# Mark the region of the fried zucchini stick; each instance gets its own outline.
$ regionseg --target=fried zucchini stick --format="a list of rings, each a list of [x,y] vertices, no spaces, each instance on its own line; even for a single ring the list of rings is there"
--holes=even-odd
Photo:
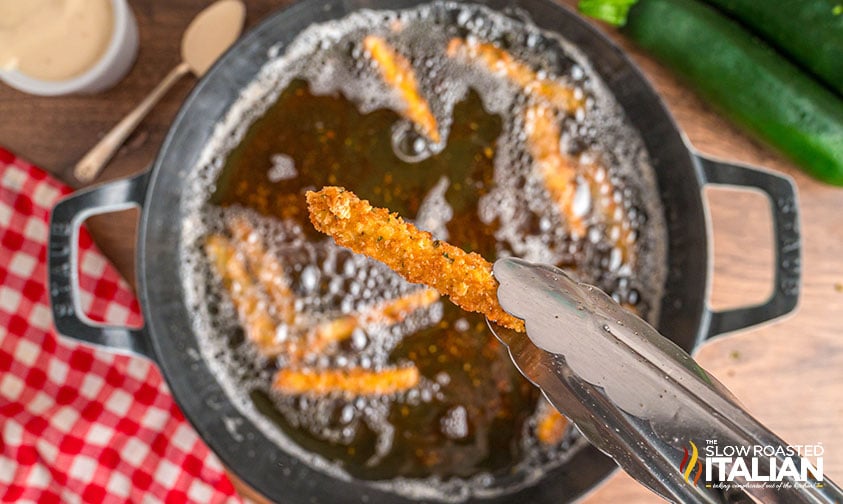
[[[281,263],[275,256],[267,252],[261,238],[246,218],[238,216],[232,219],[228,226],[240,248],[244,253],[251,269],[255,274],[257,280],[268,293],[280,321],[292,326],[296,321],[295,297]]]
[[[542,443],[546,445],[553,445],[561,442],[566,432],[569,423],[567,418],[546,401],[543,401],[536,426],[536,438]]]
[[[592,204],[606,227],[606,236],[612,245],[619,251],[621,264],[633,265],[635,258],[633,247],[635,239],[633,229],[621,200],[615,198],[616,189],[604,164],[596,153],[586,152],[575,158],[563,152],[560,147],[561,132],[558,121],[551,109],[545,105],[530,105],[525,114],[525,128],[528,150],[536,163],[548,191],[572,230],[582,237],[586,230],[585,215],[576,214],[574,204],[578,182],[578,174],[588,183]]]
[[[407,390],[414,387],[418,384],[420,376],[418,369],[414,366],[389,368],[376,371],[359,368],[354,368],[346,370],[316,370],[311,368],[293,369],[282,369],[276,374],[273,386],[275,390],[288,395],[324,395],[339,393],[349,396],[372,395],[388,395]]]
[[[260,291],[254,283],[243,260],[238,254],[236,247],[226,238],[221,235],[215,234],[208,237],[205,246],[206,253],[214,270],[221,279],[237,310],[240,321],[244,328],[247,338],[255,344],[264,355],[272,355],[277,353],[279,349],[275,340],[276,326],[275,320],[268,313],[266,300],[262,298]]]
[[[308,354],[320,353],[331,344],[347,339],[357,327],[376,323],[391,324],[401,322],[413,311],[428,306],[438,300],[439,294],[434,289],[422,289],[404,296],[377,304],[365,311],[318,323],[307,330],[301,326],[307,322],[296,319],[295,304],[295,295],[291,289],[281,264],[277,259],[266,251],[261,239],[246,218],[236,217],[230,221],[228,226],[237,244],[236,249],[242,251],[248,263],[248,267],[255,275],[259,283],[269,295],[278,316],[298,337],[282,344],[260,345],[260,350],[269,358],[282,352],[296,363]],[[234,263],[233,271],[240,286],[250,285],[248,289],[239,288],[232,296],[236,303],[249,303],[242,293],[248,291],[254,293],[257,286],[253,286],[245,262]],[[225,238],[215,237],[214,242]],[[221,250],[217,242],[215,249]],[[243,317],[244,326],[247,319]]]
[[[437,301],[440,296],[434,289],[425,288],[395,299],[385,301],[377,304],[367,310],[360,313],[352,314],[317,324],[309,334],[308,352],[318,353],[334,342],[339,342],[348,338],[357,327],[378,324],[390,325],[401,322],[414,311],[429,306]]]
[[[492,44],[458,38],[454,38],[448,43],[447,54],[451,57],[459,56],[482,63],[492,73],[501,75],[530,94],[543,98],[556,108],[569,114],[575,113],[578,108],[584,107],[585,103],[584,95],[578,94],[575,89],[556,80],[542,77],[527,65],[517,60],[508,52]]]
[[[578,162],[563,152],[560,147],[561,131],[557,120],[551,108],[543,105],[534,105],[527,108],[525,116],[525,128],[528,150],[537,165],[546,187],[552,199],[572,230],[580,236],[584,235],[586,227],[582,215],[575,214],[574,204],[577,188]]]
[[[629,216],[623,205],[622,199],[615,197],[616,189],[605,166],[597,155],[592,153],[585,153],[581,158],[581,163],[584,167],[583,175],[590,185],[593,203],[599,212],[606,227],[605,232],[607,237],[614,248],[620,252],[621,265],[633,266],[636,260],[634,246],[636,238],[636,232],[629,220]]]
[[[410,63],[406,58],[399,54],[383,39],[373,35],[364,37],[363,44],[379,67],[382,77],[387,84],[397,90],[405,103],[404,116],[417,126],[426,137],[435,143],[440,143],[440,137],[437,122],[426,100],[420,94],[414,72]]]
[[[357,317],[359,325],[365,325],[382,324],[389,325],[401,322],[411,313],[415,310],[429,306],[437,301],[440,297],[439,293],[434,289],[424,288],[400,297],[379,303],[371,309],[364,312]]]
[[[350,192],[338,187],[326,187],[318,192],[308,192],[306,196],[309,208],[311,221],[316,229],[333,237],[338,244],[381,261],[412,283],[424,283],[449,296],[454,303],[466,310],[483,313],[491,320],[501,325],[520,332],[524,331],[524,322],[508,314],[500,306],[497,299],[497,283],[492,274],[492,265],[476,253],[468,253],[450,244],[434,239],[429,232],[422,231],[386,209],[374,208],[366,201],[362,201]]]

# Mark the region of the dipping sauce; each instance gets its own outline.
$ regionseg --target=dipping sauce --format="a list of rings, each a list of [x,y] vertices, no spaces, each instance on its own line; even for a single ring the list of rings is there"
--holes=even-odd
[[[112,37],[114,16],[110,0],[0,0],[0,69],[7,71],[16,70],[32,78],[51,81],[67,80],[78,76],[94,66],[104,54]]]

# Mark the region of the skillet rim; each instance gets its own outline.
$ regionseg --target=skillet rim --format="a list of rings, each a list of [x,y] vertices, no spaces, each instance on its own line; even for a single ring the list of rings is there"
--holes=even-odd
[[[232,71],[243,64],[242,56],[273,44],[278,38],[271,33],[299,16],[317,22],[340,18],[359,8],[399,10],[430,2],[422,0],[302,0],[270,14],[231,48],[195,87],[180,109],[154,162],[139,225],[137,264],[139,292],[144,314],[148,314],[146,330],[163,374],[186,417],[230,471],[261,494],[281,497],[290,502],[306,502],[313,499],[347,500],[351,489],[362,499],[391,502],[416,502],[391,493],[380,491],[361,481],[343,481],[311,468],[274,445],[267,453],[264,435],[234,405],[216,381],[206,362],[189,358],[190,349],[198,350],[193,333],[186,346],[165,335],[177,334],[185,327],[188,310],[180,282],[169,282],[169,298],[152,281],[154,265],[180,246],[180,236],[168,237],[176,242],[172,248],[167,240],[159,240],[164,223],[173,223],[173,207],[162,204],[162,195],[179,202],[179,184],[168,184],[168,179],[193,169],[196,163],[175,163],[193,139],[184,137],[196,129],[196,120],[213,113],[225,112],[254,74],[243,80],[243,74],[232,79]],[[708,289],[708,235],[701,192],[703,178],[670,112],[638,68],[620,48],[575,13],[551,0],[483,0],[472,2],[509,15],[507,8],[527,13],[532,22],[543,29],[558,33],[584,53],[621,105],[630,123],[640,133],[651,159],[666,213],[669,209],[665,199],[689,206],[690,215],[665,216],[669,235],[667,257],[670,265],[658,328],[675,326],[673,316],[685,318],[670,338],[687,350],[693,349],[703,328],[704,302]],[[579,452],[589,458],[576,457],[561,467],[551,471],[529,488],[492,499],[475,499],[479,502],[511,502],[512,498],[533,501],[560,501],[561,494],[574,499],[589,491],[615,468],[612,462],[591,446]],[[699,247],[679,265],[674,264],[674,237],[688,236],[687,225],[698,230],[689,242]],[[687,261],[696,267],[698,293],[686,304],[687,293],[669,290],[672,280],[688,285]],[[210,111],[203,101],[215,94],[214,87],[232,84],[232,92]],[[694,176],[677,178],[662,165],[675,162],[684,163]],[[581,478],[584,473],[601,474],[586,484],[559,487],[559,481]],[[209,403],[217,406],[214,415],[202,414]],[[286,35],[288,42],[311,22]],[[280,478],[284,467],[290,469],[292,477]],[[199,125],[210,134],[217,123],[213,121],[211,126]],[[667,141],[669,155],[665,155],[659,143]],[[227,422],[240,425],[232,430],[223,425]],[[251,465],[263,468],[258,472],[245,469]],[[557,22],[569,31],[562,33]],[[192,153],[198,158],[201,147]],[[259,70],[265,59],[253,69]]]

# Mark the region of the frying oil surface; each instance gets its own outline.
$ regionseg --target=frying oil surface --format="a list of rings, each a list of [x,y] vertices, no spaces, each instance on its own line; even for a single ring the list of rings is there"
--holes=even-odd
[[[314,230],[308,221],[303,192],[327,185],[343,185],[377,206],[388,207],[444,240],[492,259],[512,255],[566,267],[654,320],[661,293],[664,232],[659,203],[643,196],[657,193],[640,140],[625,124],[620,110],[580,56],[558,39],[483,8],[435,3],[409,12],[360,12],[345,19],[305,30],[280,57],[277,52],[221,123],[196,172],[194,197],[185,203],[194,219],[185,225],[186,288],[198,308],[195,322],[209,361],[240,408],[290,452],[328,472],[372,480],[407,495],[451,500],[509,490],[534,482],[548,468],[562,463],[578,441],[570,438],[560,446],[544,447],[534,437],[537,393],[519,374],[480,316],[463,312],[445,300],[417,310],[398,323],[363,325],[330,349],[307,356],[301,365],[321,369],[377,369],[412,363],[422,376],[416,388],[386,397],[286,396],[271,389],[273,373],[292,363],[283,355],[269,360],[259,355],[245,338],[230,298],[203,258],[202,241],[238,217],[250,220],[271,256],[279,259],[296,299],[296,312],[317,321],[363,312],[378,303],[418,291],[382,265],[340,248]],[[551,78],[572,88],[585,105],[555,118],[560,126],[556,149],[586,165],[599,156],[587,192],[582,178],[572,206],[585,223],[578,230],[563,216],[536,167],[537,155],[529,150],[525,115],[532,102],[525,90],[477,63],[445,54],[453,38],[492,43],[536,71],[535,78]],[[384,39],[413,66],[420,91],[437,120],[441,141],[433,142],[402,115],[402,98],[386,85],[361,41],[372,33]],[[618,249],[621,242],[635,254]],[[280,326],[278,338],[289,337]]]

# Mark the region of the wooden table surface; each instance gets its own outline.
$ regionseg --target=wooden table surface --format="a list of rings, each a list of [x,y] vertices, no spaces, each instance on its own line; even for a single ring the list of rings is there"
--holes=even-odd
[[[732,390],[752,413],[791,444],[823,443],[825,474],[843,483],[843,269],[843,191],[812,180],[776,153],[750,139],[715,113],[661,66],[639,52],[613,30],[601,25],[601,29],[629,52],[662,96],[693,146],[705,153],[786,173],[795,179],[799,190],[803,252],[801,301],[795,314],[775,323],[729,335],[708,343],[697,353],[698,360]],[[140,50],[136,64],[128,76],[112,90],[95,96],[37,98],[0,85],[0,144],[76,186],[68,174],[75,161],[142,98],[178,61],[181,32],[208,0],[134,0],[130,2],[140,27]],[[715,244],[713,285],[710,302],[715,309],[761,302],[772,292],[772,255],[769,204],[759,193],[718,188],[706,190],[713,223]],[[195,81],[187,77],[172,90],[131,138],[97,182],[115,179],[139,172],[151,162],[179,106]],[[129,212],[91,222],[97,241],[131,283],[133,276],[135,214]],[[642,503],[660,501],[620,472],[586,498],[586,503],[619,502]],[[290,2],[282,0],[246,0],[248,10],[247,25],[252,26],[272,10]],[[571,6],[575,0],[561,0]]]

